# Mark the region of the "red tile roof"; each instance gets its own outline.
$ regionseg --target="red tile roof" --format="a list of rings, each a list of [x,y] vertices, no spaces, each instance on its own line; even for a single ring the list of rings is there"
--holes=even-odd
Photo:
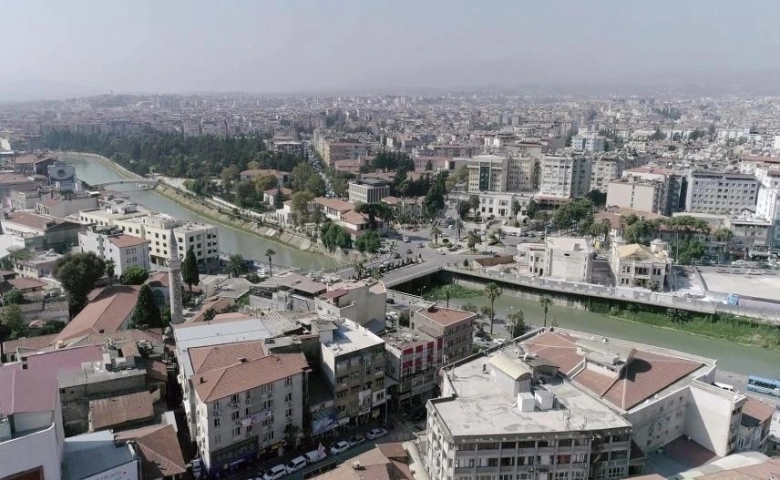
[[[628,364],[617,379],[586,369],[574,376],[573,380],[623,410],[628,410],[700,368],[703,364],[682,358],[637,350]],[[583,361],[584,356],[579,353],[575,338],[562,333],[549,331],[529,340],[528,347],[534,353],[556,364],[563,373],[570,374]]]
[[[776,408],[752,397],[747,397],[747,400],[743,407],[743,417],[746,415],[755,419],[758,423],[762,423],[771,419],[776,409]]]
[[[150,240],[145,240],[131,235],[123,234],[115,235],[108,237],[109,241],[114,245],[119,248],[123,248],[136,246],[150,243]]]
[[[208,403],[295,375],[308,369],[308,365],[302,352],[295,354],[278,354],[270,355],[254,360],[249,360],[221,369],[214,370],[193,376],[194,388],[202,402]]]
[[[333,198],[318,197],[314,199],[314,202],[328,208],[344,213],[349,211],[355,208],[354,204],[342,200]]]
[[[13,212],[5,221],[16,224],[43,231],[45,231],[51,228],[62,225],[66,225],[73,228],[80,228],[80,224],[64,220],[59,218],[47,216],[26,212]]]
[[[36,279],[22,277],[20,278],[15,278],[7,280],[8,284],[12,286],[22,292],[29,290],[46,287],[47,283],[41,281]]]
[[[198,347],[188,349],[194,373],[204,372],[224,368],[228,366],[237,364],[242,357],[248,360],[255,360],[266,355],[263,346],[264,341],[252,341],[221,345]]]
[[[57,340],[64,340],[94,333],[111,333],[120,330],[124,321],[131,315],[136,305],[140,288],[139,286],[122,286],[107,287],[92,292],[90,302],[58,335]]]
[[[142,467],[143,473],[142,478],[166,478],[185,473],[187,468],[179,443],[175,428],[171,425],[155,425],[126,431],[114,435],[116,441],[134,440],[142,457]]]

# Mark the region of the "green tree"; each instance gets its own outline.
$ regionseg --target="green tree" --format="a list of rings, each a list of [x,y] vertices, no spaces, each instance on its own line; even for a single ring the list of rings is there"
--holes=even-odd
[[[480,200],[478,195],[471,195],[468,200],[468,204],[473,213],[474,218],[477,219],[479,218],[480,214],[479,210],[481,205]]]
[[[20,290],[14,288],[7,292],[2,295],[3,305],[6,306],[12,305],[16,305],[24,303],[24,296]]]
[[[237,166],[231,165],[223,169],[221,173],[221,184],[223,191],[227,192],[231,191],[234,183],[238,181],[240,176],[240,172]]]
[[[518,202],[515,198],[512,202],[511,207],[512,214],[515,218],[522,210],[522,206],[519,201]]]
[[[354,210],[359,213],[364,214],[368,216],[369,229],[373,230],[377,230],[377,217],[381,218],[386,223],[384,224],[389,225],[392,214],[392,212],[388,204],[381,202],[374,202],[370,203],[358,203]]]
[[[475,231],[473,231],[468,233],[466,240],[468,248],[473,252],[477,251],[476,250],[476,245],[482,242],[481,236]]]
[[[199,271],[196,256],[192,246],[190,246],[187,252],[181,269],[182,281],[187,285],[191,294],[193,285],[197,286],[199,283]]]
[[[365,265],[363,261],[359,261],[353,264],[353,269],[355,272],[355,276],[357,280],[361,279],[362,278],[364,273],[365,273]]]
[[[606,205],[607,194],[595,189],[593,189],[584,196],[589,200],[596,206],[602,206]]]
[[[132,315],[131,321],[135,328],[143,326],[150,328],[164,328],[168,325],[163,325],[161,312],[156,302],[152,291],[148,284],[143,284],[140,289],[136,305]]]
[[[425,168],[426,171],[433,171],[433,165],[432,160],[429,159],[426,163]]]
[[[216,317],[217,313],[215,309],[213,308],[208,308],[204,313],[203,317],[205,322],[206,321],[210,321],[214,319]]]
[[[660,141],[665,139],[666,138],[666,134],[661,131],[659,127],[657,127],[655,131],[652,135],[648,137],[649,140],[654,141]]]
[[[277,189],[273,197],[273,204],[274,208],[278,210],[283,208],[284,204],[284,196],[281,190],[281,188],[277,188]]]
[[[255,206],[257,202],[257,192],[253,182],[247,180],[236,183],[234,190],[235,192],[235,203],[242,207],[247,208]]]
[[[105,272],[105,262],[91,251],[86,253],[71,253],[61,258],[54,267],[53,273],[55,277],[62,285],[68,294],[69,312],[71,318],[78,314],[86,305],[88,295],[98,280],[102,278]]]
[[[242,255],[238,254],[232,254],[229,258],[227,268],[228,272],[234,277],[238,277],[248,271],[246,261]]]
[[[546,295],[542,295],[539,299],[540,305],[542,306],[544,314],[544,326],[546,329],[547,323],[548,308],[552,305],[552,301],[550,297]]]
[[[494,306],[495,300],[503,294],[502,290],[496,283],[492,282],[485,287],[484,292],[485,297],[489,299],[490,303],[490,334],[493,335],[493,326],[495,313]]]
[[[432,225],[429,233],[433,240],[434,245],[437,245],[439,237],[442,233],[436,224]]]
[[[359,251],[363,253],[377,253],[381,245],[381,240],[378,234],[373,230],[369,230],[369,231],[358,237],[355,243],[355,248]]]
[[[528,203],[525,208],[525,210],[527,217],[531,218],[535,218],[537,213],[539,209],[538,203],[535,200],[531,199]]]
[[[141,285],[147,280],[149,276],[149,272],[143,268],[139,266],[131,266],[124,271],[120,277],[120,282],[125,285]]]
[[[273,249],[269,248],[265,250],[264,254],[268,260],[269,270],[269,277],[273,277],[272,269],[273,265],[272,264],[272,260],[276,253]]]
[[[310,206],[315,197],[310,191],[301,191],[292,195],[291,200],[291,210],[296,213],[301,223],[304,223],[309,220],[310,212]],[[312,210],[312,217],[314,212]]]
[[[471,303],[468,303],[461,306],[462,310],[468,312],[473,313],[477,313],[479,308],[475,305]]]
[[[114,260],[110,259],[105,261],[105,271],[107,276],[109,280],[109,285],[112,285],[115,274],[115,270],[116,264]]]
[[[259,195],[278,186],[279,185],[279,181],[275,175],[271,174],[267,174],[258,176],[255,180],[257,190]]]
[[[0,313],[0,323],[8,333],[10,338],[19,338],[26,335],[27,327],[24,322],[24,318],[22,309],[17,303],[3,307]]]

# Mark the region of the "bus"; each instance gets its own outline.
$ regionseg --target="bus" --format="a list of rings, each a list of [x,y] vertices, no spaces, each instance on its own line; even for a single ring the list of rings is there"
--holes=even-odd
[[[754,376],[749,376],[746,388],[749,391],[753,391],[759,393],[776,396],[780,397],[780,380],[776,380]]]

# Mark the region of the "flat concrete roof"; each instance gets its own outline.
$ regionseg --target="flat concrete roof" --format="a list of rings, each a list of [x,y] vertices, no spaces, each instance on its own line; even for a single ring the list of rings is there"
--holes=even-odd
[[[555,377],[541,387],[556,396],[556,405],[548,411],[521,412],[517,397],[510,391],[501,387],[496,381],[492,358],[505,357],[500,361],[505,364],[515,362],[522,365],[523,361],[508,347],[484,356],[480,356],[469,362],[457,366],[448,373],[451,383],[457,394],[456,398],[438,399],[430,402],[453,436],[470,436],[479,437],[566,432],[578,432],[616,428],[630,428],[630,424],[611,409],[567,380]],[[487,372],[483,373],[483,365],[487,365]]]
[[[350,320],[344,320],[333,333],[333,342],[324,345],[325,347],[332,348],[337,345],[339,349],[338,354],[348,353],[384,343],[384,340],[374,334],[366,328],[361,326]]]
[[[739,295],[780,301],[780,276],[776,275],[757,275],[735,274],[727,274],[710,271],[702,271],[701,275],[706,284],[707,290],[726,294],[733,293]]]

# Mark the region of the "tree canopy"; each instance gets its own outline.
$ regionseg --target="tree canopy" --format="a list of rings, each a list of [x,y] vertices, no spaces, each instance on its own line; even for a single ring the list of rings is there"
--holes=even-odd
[[[192,246],[190,246],[185,256],[181,271],[182,281],[187,285],[191,293],[193,285],[197,286],[199,283],[199,271],[196,256]]]
[[[355,246],[358,251],[365,253],[377,253],[381,245],[381,241],[379,236],[375,230],[371,230],[358,237],[355,242]]]
[[[131,317],[132,324],[136,327],[145,326],[149,328],[164,328],[168,325],[163,325],[162,316],[159,308],[155,301],[153,293],[149,285],[145,284],[141,286],[135,309]]]
[[[105,274],[105,262],[93,252],[85,253],[71,253],[61,258],[54,267],[53,274],[62,285],[68,294],[69,310],[71,318],[78,314],[86,305],[88,295],[98,281]]]
[[[149,272],[143,268],[139,266],[131,266],[124,271],[120,277],[120,282],[125,285],[141,285],[147,280],[149,276]]]

